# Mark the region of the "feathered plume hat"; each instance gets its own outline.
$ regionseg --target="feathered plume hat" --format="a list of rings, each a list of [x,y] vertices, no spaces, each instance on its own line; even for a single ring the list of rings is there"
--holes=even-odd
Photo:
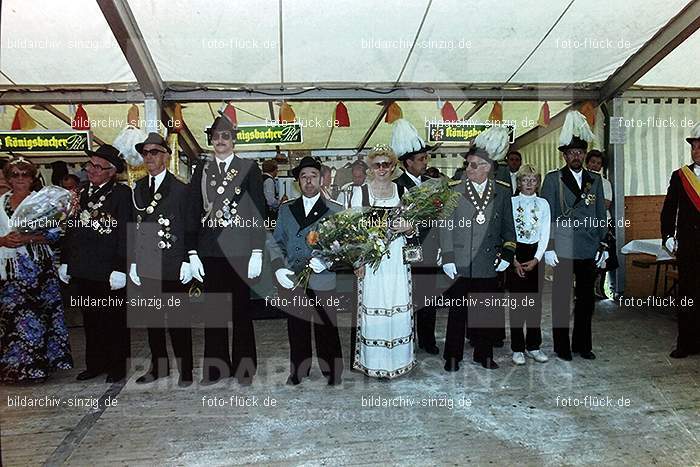
[[[693,141],[698,140],[700,140],[700,122],[698,122],[691,130],[690,135],[686,140],[688,143],[692,145]]]
[[[497,162],[505,158],[509,147],[509,141],[510,137],[508,127],[500,126],[491,126],[482,132],[475,138],[474,142],[469,151],[463,156],[475,155],[489,161]]]
[[[401,162],[416,154],[423,153],[427,153],[432,151],[439,147],[439,144],[435,145],[427,145],[423,139],[419,135],[415,127],[407,119],[397,119],[393,125],[391,147]]]
[[[557,149],[565,154],[569,149],[580,149],[587,150],[589,142],[595,140],[595,136],[591,130],[584,115],[577,111],[569,111],[566,116],[560,135],[560,145]]]

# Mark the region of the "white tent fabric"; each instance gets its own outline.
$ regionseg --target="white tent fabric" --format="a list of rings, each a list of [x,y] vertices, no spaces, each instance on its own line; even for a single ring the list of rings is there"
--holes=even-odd
[[[390,0],[383,2],[364,0],[324,2],[301,0],[280,2],[274,0],[244,1],[128,0],[129,5],[165,85],[177,83],[263,86],[281,84],[302,86],[360,84],[368,86],[437,83],[477,85],[482,84],[552,84],[575,85],[603,82],[690,1],[668,0],[661,5],[656,0],[640,0],[632,8],[627,0],[538,0],[524,4],[516,0],[504,0],[499,2],[444,0],[431,3],[423,25],[416,38],[428,2],[424,0]],[[69,85],[110,85],[135,82],[135,78],[95,0],[3,0],[2,5],[0,68],[4,77],[0,85],[42,85],[49,89]],[[687,57],[697,57],[698,38],[692,37],[640,84],[700,86],[700,78],[689,73]]]

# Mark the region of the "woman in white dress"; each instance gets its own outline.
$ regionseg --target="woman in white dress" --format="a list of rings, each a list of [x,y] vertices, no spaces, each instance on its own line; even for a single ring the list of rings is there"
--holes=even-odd
[[[404,236],[412,233],[411,227],[401,223],[391,227],[396,232],[402,234],[392,241],[389,247],[390,255],[383,258],[375,272],[374,267],[364,266],[357,271],[358,279],[358,301],[356,343],[353,359],[353,368],[371,377],[386,378],[391,379],[409,372],[416,364],[414,352],[413,311],[410,266],[404,264],[402,250],[406,242]],[[363,196],[352,198],[352,206],[367,206],[390,209],[400,204],[399,187],[391,180],[398,160],[392,149],[387,146],[376,146],[368,156],[371,181],[363,187]]]

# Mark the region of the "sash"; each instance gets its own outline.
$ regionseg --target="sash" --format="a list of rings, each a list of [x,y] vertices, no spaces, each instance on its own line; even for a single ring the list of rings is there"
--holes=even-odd
[[[697,210],[700,211],[700,180],[688,166],[683,166],[679,172],[679,178],[688,197]]]

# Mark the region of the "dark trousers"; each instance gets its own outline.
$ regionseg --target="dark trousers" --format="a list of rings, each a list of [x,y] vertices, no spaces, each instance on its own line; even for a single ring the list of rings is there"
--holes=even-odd
[[[126,324],[125,288],[112,292],[108,281],[96,281],[78,278],[72,278],[73,288],[72,296],[76,298],[106,300],[111,298],[114,306],[80,307],[83,317],[85,336],[85,359],[87,371],[99,373],[104,372],[117,376],[126,376],[128,361],[130,354],[130,334]]]
[[[416,321],[416,329],[418,344],[420,348],[432,347],[436,345],[435,331],[436,317],[436,308],[433,306],[425,306],[426,298],[431,299],[436,296],[436,279],[442,272],[440,268],[426,267],[412,269],[412,290]]]
[[[327,305],[332,297],[331,292],[314,291],[309,288],[305,291],[299,289],[282,292],[282,297],[290,301],[284,309],[288,316],[288,334],[290,349],[290,375],[300,380],[309,375],[312,362],[312,349],[311,332],[313,323],[313,330],[318,362],[322,373],[329,381],[337,382],[341,380],[344,367],[340,339],[337,326],[337,314],[335,309]]]
[[[587,352],[592,350],[592,336],[591,325],[594,308],[594,286],[596,271],[593,259],[573,259],[559,258],[559,263],[554,269],[554,278],[552,288],[552,308],[553,344],[555,353]],[[575,280],[574,295],[574,323],[570,346],[569,335],[569,325],[571,310],[571,290]]]
[[[184,314],[188,310],[172,310],[169,317],[167,312],[161,313],[155,310],[159,314],[154,321],[160,321],[157,326],[151,326],[147,327],[149,348],[151,352],[151,370],[155,373],[166,376],[169,372],[169,361],[166,346],[166,337],[165,328],[167,327],[181,377],[186,376],[191,377],[193,366],[192,337],[191,325],[185,322],[182,316],[172,316],[173,313]],[[178,281],[157,280],[141,278],[142,284],[139,291],[145,297],[159,297],[164,305],[172,295],[185,294],[185,287]]]
[[[698,260],[700,260],[700,254],[693,258],[679,254],[677,263],[679,276],[679,299],[686,297],[693,300],[693,306],[680,306],[680,301],[678,304],[678,329],[677,348],[688,353],[700,353],[700,303],[700,276],[697,270]]]
[[[203,287],[205,295],[210,294],[205,300],[215,309],[211,310],[218,315],[216,322],[205,323],[204,336],[205,340],[203,366],[203,376],[205,380],[215,380],[221,377],[233,376],[241,381],[250,382],[256,373],[257,359],[254,329],[251,314],[250,289],[246,281],[248,258],[230,258],[206,257],[202,258],[205,274]],[[230,315],[233,322],[232,351],[230,354],[228,328],[226,320]]]
[[[474,345],[473,360],[479,362],[483,362],[493,357],[493,345],[499,337],[499,315],[503,314],[503,307],[490,307],[486,308],[462,306],[452,304],[449,309],[444,354],[445,360],[453,360],[459,363],[463,358],[467,322],[470,322],[470,334],[471,340]],[[497,278],[470,278],[459,277],[446,294],[451,300],[463,299],[465,304],[471,295],[484,293],[495,296],[503,295],[499,289]],[[484,297],[472,297],[472,299],[480,299]]]
[[[544,266],[539,262],[533,271],[526,272],[524,278],[519,277],[513,267],[507,270],[507,281],[509,292],[518,299],[518,308],[511,309],[509,314],[511,331],[511,351],[516,352],[539,350],[542,341],[541,326],[542,307],[541,292],[544,282]],[[532,260],[537,249],[537,244],[527,244],[517,243],[516,258],[521,263]],[[520,305],[521,299],[525,296],[536,300],[533,307],[524,308]],[[527,329],[527,334],[522,333],[524,325]]]

